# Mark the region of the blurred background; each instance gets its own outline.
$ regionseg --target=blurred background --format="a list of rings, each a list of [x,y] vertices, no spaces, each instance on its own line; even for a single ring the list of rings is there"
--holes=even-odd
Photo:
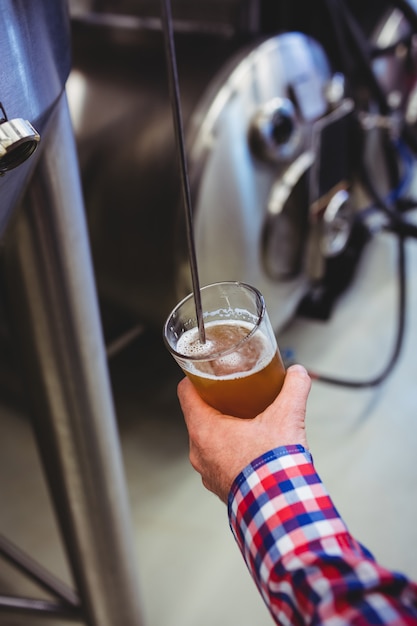
[[[417,340],[417,191],[415,180],[417,145],[417,1],[280,0],[171,0],[193,206],[194,233],[202,285],[219,280],[244,280],[262,290],[285,362],[302,362],[314,376],[306,427],[316,466],[353,534],[370,549],[381,563],[417,579],[416,553],[417,475],[415,464],[417,378],[415,351]],[[133,529],[132,554],[139,572],[139,598],[145,626],[269,625],[273,623],[249,576],[229,530],[225,507],[203,488],[188,462],[188,440],[175,393],[181,373],[163,346],[161,326],[174,304],[191,290],[178,159],[176,154],[159,1],[69,0],[66,92],[76,146],[87,229]],[[33,434],[33,412],[24,369],[25,349],[18,351],[13,330],[17,305],[10,311],[10,262],[19,233],[19,213],[3,227],[2,278],[0,374],[0,532],[70,586],[75,583],[48,488],[50,480]],[[0,594],[39,597],[39,590],[6,560],[0,562]],[[52,42],[61,24],[47,11],[13,16],[19,27],[45,19]],[[0,612],[0,625],[45,624],[45,617],[13,611]],[[51,614],[48,624],[68,623]],[[44,239],[38,245],[55,247],[54,240]],[[24,192],[25,185],[18,179],[14,186]],[[11,178],[0,180],[4,191]],[[20,196],[8,202],[19,205]]]

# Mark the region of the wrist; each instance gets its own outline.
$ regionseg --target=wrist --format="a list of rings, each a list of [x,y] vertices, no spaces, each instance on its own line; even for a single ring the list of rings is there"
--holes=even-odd
[[[256,488],[256,484],[260,481],[257,472],[264,466],[269,465],[268,475],[275,470],[280,470],[288,464],[285,461],[285,457],[292,457],[295,455],[302,455],[305,463],[313,464],[312,456],[308,449],[300,444],[292,444],[279,446],[268,451],[260,455],[246,465],[239,473],[232,482],[228,495],[227,500],[229,511],[236,496],[241,488],[246,492],[252,488]],[[271,464],[274,466],[272,469]]]
[[[235,480],[229,493],[228,510],[231,529],[251,568],[255,568],[255,562],[260,565],[267,556],[269,549],[273,549],[278,560],[295,550],[301,550],[312,541],[338,537],[345,541],[347,529],[337,512],[326,489],[316,472],[309,452],[301,444],[276,448],[257,458],[246,467]]]

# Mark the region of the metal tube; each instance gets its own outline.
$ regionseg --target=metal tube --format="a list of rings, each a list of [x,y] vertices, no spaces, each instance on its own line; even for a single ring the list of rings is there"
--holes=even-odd
[[[88,625],[93,626],[140,626],[142,622],[139,600],[134,542],[120,446],[111,391],[89,247],[75,145],[66,99],[63,95],[51,118],[41,160],[30,186],[29,193],[5,247],[5,279],[11,319],[20,348],[21,363],[38,443],[76,586]]]
[[[200,343],[205,344],[205,331],[201,298],[199,275],[193,228],[193,213],[186,152],[182,115],[179,81],[176,57],[173,26],[170,0],[161,0],[165,48],[173,119],[177,150],[180,166],[181,182],[186,220],[186,228],[190,269],[192,278],[193,292]]]
[[[22,573],[29,578],[39,586],[55,596],[72,607],[79,608],[79,601],[77,596],[74,591],[54,576],[41,565],[0,534],[0,555]]]
[[[12,614],[16,614],[34,617],[53,618],[58,618],[78,622],[80,618],[80,610],[67,605],[40,599],[25,598],[19,597],[0,595],[0,610]]]

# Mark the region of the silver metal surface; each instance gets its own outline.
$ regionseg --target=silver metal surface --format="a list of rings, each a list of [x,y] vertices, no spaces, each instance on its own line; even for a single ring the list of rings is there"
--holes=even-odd
[[[6,242],[5,271],[11,320],[20,350],[22,369],[38,443],[58,518],[73,576],[89,626],[138,626],[143,623],[140,610],[134,544],[120,448],[99,316],[73,134],[64,95],[50,119],[47,141],[24,206]]]
[[[282,155],[288,148],[294,160],[311,147],[311,125],[327,112],[328,104],[324,96],[324,88],[332,75],[322,48],[315,41],[298,33],[288,33],[267,39],[243,53],[207,89],[190,121],[190,173],[195,199],[195,233],[201,280],[203,284],[224,280],[241,280],[257,286],[265,297],[273,327],[278,331],[293,314],[306,287],[306,277],[303,271],[302,245],[308,220],[306,199],[303,212],[297,185],[288,193],[286,210],[279,210],[272,221],[270,212],[271,200],[288,168],[286,161],[269,163],[252,152],[248,138],[248,132],[255,116],[270,102],[291,98],[297,112],[296,131],[298,138],[294,147],[292,134],[280,149]]]
[[[344,250],[349,238],[351,232],[354,215],[354,209],[352,205],[349,193],[346,189],[339,189],[331,198],[323,214],[323,231],[321,245],[321,249],[325,257],[333,257],[339,254]]]
[[[269,101],[262,104],[256,112],[251,121],[248,131],[251,148],[256,155],[260,158],[269,161],[281,163],[289,160],[296,154],[299,149],[302,136],[299,122],[297,118],[294,103],[288,98],[276,97]]]
[[[77,25],[74,34],[74,68],[68,83],[68,96],[75,129],[82,173],[86,208],[97,283],[102,302],[114,305],[136,325],[138,321],[159,329],[179,299],[177,285],[178,263],[178,248],[183,245],[187,257],[186,239],[178,243],[179,213],[183,213],[169,95],[163,40],[161,34],[127,43],[118,39],[118,32],[112,33],[84,25]],[[208,82],[223,66],[226,58],[235,52],[236,47],[224,41],[181,36],[176,33],[176,47],[184,124],[186,130],[191,113]],[[191,290],[191,282],[187,286],[188,294]]]
[[[51,573],[18,547],[5,537],[0,534],[0,555],[12,565],[18,568],[22,574],[29,577],[34,583],[48,592],[48,593],[62,601],[63,605],[76,609],[80,613],[79,599],[76,593],[68,586],[61,581],[57,580]]]
[[[29,2],[19,3],[12,0],[2,0],[0,14],[0,102],[10,121],[0,127],[0,134],[5,129],[19,135],[21,140],[28,129],[22,130],[20,120],[27,121],[36,129],[36,133],[42,136],[48,122],[50,111],[61,94],[70,69],[69,25],[66,0],[33,0]],[[19,198],[30,178],[39,155],[37,151],[31,158],[11,170],[15,157],[19,159],[37,144],[36,135],[22,145],[12,154],[7,154],[8,145],[3,146],[6,151],[0,160],[7,167],[3,168],[4,175],[0,177],[0,237],[4,234],[11,215],[15,209]],[[13,141],[20,140],[15,134]]]
[[[259,22],[259,4],[258,0],[194,0],[183,0],[174,3],[174,27],[176,33],[197,33],[202,35],[231,38],[238,30],[253,32]],[[132,32],[149,31],[161,31],[161,21],[160,0],[142,0],[138,2],[134,0],[69,0],[71,16],[78,21],[82,21],[87,24]]]
[[[193,224],[193,210],[189,180],[181,100],[174,34],[171,6],[170,0],[162,0],[161,5],[162,9],[163,27],[168,73],[173,121],[176,140],[177,153],[179,164],[179,174],[181,178],[181,184],[187,236],[187,245],[189,264],[191,273],[193,294],[200,342],[204,344],[206,340],[200,289],[200,284],[195,246]]]
[[[410,52],[401,40],[411,36],[412,30],[409,23],[400,10],[395,8],[383,14],[376,26],[371,41],[377,49],[394,47],[394,52],[389,55],[385,55],[375,59],[373,63],[373,69],[392,107],[404,110],[406,106],[410,89],[415,81],[411,78],[415,71],[415,66],[417,59],[417,52],[415,41],[411,43]],[[417,12],[417,0],[407,0],[412,8]]]
[[[224,280],[240,280],[257,286],[266,298],[273,326],[277,329],[291,317],[306,288],[306,278],[302,270],[302,246],[308,219],[304,178],[288,192],[285,208],[274,220],[274,234],[284,230],[276,223],[281,219],[291,226],[292,240],[286,239],[286,246],[264,244],[273,240],[264,233],[270,226],[270,198],[289,166],[288,155],[295,159],[309,148],[312,124],[329,109],[324,90],[332,75],[323,49],[318,43],[302,34],[288,33],[230,49],[211,41],[176,39],[193,209],[194,234],[201,285]],[[70,101],[75,119],[85,184],[86,204],[98,285],[103,300],[113,302],[136,320],[155,326],[161,325],[176,302],[192,291],[187,250],[185,222],[180,197],[168,93],[163,65],[158,57],[163,53],[162,41],[127,47],[117,46],[102,33],[87,28],[75,37],[75,64],[70,85]],[[254,119],[271,104],[291,101],[295,131],[286,139],[278,133],[280,158],[262,159],[253,151],[248,136]]]
[[[40,135],[27,120],[19,118],[5,121],[0,124],[0,173],[4,173],[18,166],[29,158],[35,150],[40,140]]]
[[[274,281],[293,279],[301,271],[304,256],[303,251],[309,226],[307,213],[308,199],[308,175],[316,157],[312,150],[308,150],[297,157],[274,183],[267,201],[267,214],[264,221],[261,247],[264,272]]]

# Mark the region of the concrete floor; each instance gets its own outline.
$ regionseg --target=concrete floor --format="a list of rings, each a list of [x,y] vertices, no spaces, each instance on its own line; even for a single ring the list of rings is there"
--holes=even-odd
[[[230,532],[224,505],[204,488],[188,462],[187,437],[174,390],[181,374],[163,348],[159,335],[146,334],[112,360],[110,366],[135,533],[145,626],[271,626],[272,621],[252,582]],[[417,437],[417,361],[417,243],[408,243],[409,286],[405,345],[395,370],[378,389],[352,390],[314,383],[309,402],[308,434],[316,466],[353,534],[372,551],[383,564],[417,578],[417,467],[415,456]],[[367,248],[352,286],[341,296],[331,320],[325,323],[296,318],[279,336],[280,348],[294,352],[296,360],[317,371],[338,376],[366,379],[380,371],[390,355],[395,326],[396,280],[395,250],[389,236],[378,236]],[[30,423],[23,411],[5,402],[0,407],[0,531],[67,582],[70,578],[33,440]],[[39,594],[35,588],[0,560],[0,593]],[[0,615],[0,625],[45,624],[45,620],[26,620]],[[48,620],[48,625],[61,626],[59,621]],[[141,365],[148,356],[148,366]]]

